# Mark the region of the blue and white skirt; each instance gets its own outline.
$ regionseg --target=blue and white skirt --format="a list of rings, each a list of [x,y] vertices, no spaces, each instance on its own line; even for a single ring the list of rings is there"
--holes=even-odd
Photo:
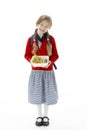
[[[58,96],[57,86],[54,72],[53,70],[49,71],[39,70],[32,70],[29,78],[28,89],[28,101],[33,104],[40,104],[45,103],[49,105],[54,104],[58,103],[57,102]]]

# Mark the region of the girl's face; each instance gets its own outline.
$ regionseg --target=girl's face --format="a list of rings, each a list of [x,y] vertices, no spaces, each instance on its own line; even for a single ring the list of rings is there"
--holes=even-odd
[[[37,29],[37,31],[39,35],[43,35],[45,33],[49,30],[50,26],[49,22],[48,22],[45,20],[43,21],[39,24],[37,26],[38,31]]]

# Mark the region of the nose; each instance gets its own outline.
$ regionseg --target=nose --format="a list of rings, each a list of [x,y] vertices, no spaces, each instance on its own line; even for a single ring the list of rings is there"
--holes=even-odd
[[[42,30],[45,30],[45,27],[43,25]]]

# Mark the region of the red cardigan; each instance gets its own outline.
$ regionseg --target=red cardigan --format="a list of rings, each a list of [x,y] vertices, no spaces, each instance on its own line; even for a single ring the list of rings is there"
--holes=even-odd
[[[49,70],[53,70],[53,64],[59,57],[56,46],[55,40],[52,35],[51,37],[50,35],[50,39],[52,46],[52,54],[49,58],[50,62],[51,60],[51,65],[47,68],[37,67],[33,67],[32,65],[32,70],[47,70],[45,71]],[[31,45],[30,41],[31,37],[29,37],[27,42],[24,56],[27,61],[28,59],[29,63],[33,55],[32,53],[33,47],[33,42]],[[37,54],[38,55],[42,55],[40,56],[45,55],[47,56],[48,55],[47,52],[46,48],[47,40],[46,38],[45,38],[42,43],[41,47],[38,49]],[[38,41],[36,41],[37,46],[38,45]]]

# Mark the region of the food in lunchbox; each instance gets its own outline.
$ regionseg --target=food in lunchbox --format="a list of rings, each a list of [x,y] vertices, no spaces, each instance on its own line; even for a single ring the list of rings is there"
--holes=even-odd
[[[49,61],[45,58],[43,58],[40,56],[35,55],[35,56],[32,57],[32,62],[37,64],[38,63],[47,63]]]
[[[47,63],[49,61],[46,59],[42,59],[42,63]]]
[[[32,57],[32,62],[35,63],[42,63],[42,61],[40,57],[36,55]]]

